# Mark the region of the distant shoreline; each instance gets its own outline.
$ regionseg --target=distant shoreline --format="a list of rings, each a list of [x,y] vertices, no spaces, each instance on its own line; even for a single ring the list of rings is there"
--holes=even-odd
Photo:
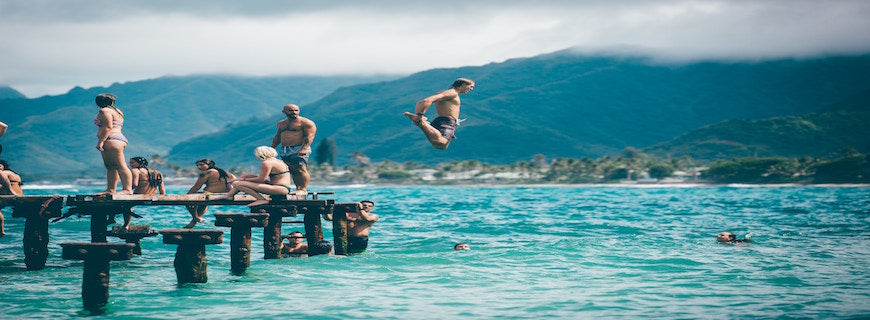
[[[321,187],[331,188],[352,187],[412,187],[416,186],[447,187],[453,186],[460,187],[529,187],[533,188],[560,187],[615,187],[638,188],[683,188],[706,187],[766,187],[770,188],[783,187],[870,187],[870,184],[801,184],[797,183],[769,184],[731,183],[726,184],[708,183],[671,183],[594,183],[574,184],[556,183],[552,184],[542,183],[456,183],[438,184],[426,183],[422,184],[406,183],[387,183],[372,182],[368,183],[334,183],[319,185],[315,183],[311,185],[316,188]],[[41,190],[83,188],[99,188],[105,186],[101,184],[76,184],[68,182],[35,182],[22,185],[23,190]],[[189,188],[195,180],[191,179],[189,184],[183,183],[166,183],[167,188]]]

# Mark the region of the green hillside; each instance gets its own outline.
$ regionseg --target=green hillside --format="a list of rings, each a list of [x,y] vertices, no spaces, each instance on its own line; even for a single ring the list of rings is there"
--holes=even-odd
[[[708,62],[676,65],[660,64],[639,58],[594,57],[574,55],[566,51],[474,67],[430,70],[392,81],[344,87],[302,109],[302,115],[314,120],[318,127],[317,141],[327,137],[336,140],[339,164],[345,163],[354,151],[360,151],[375,161],[387,160],[432,163],[470,159],[499,164],[528,160],[535,154],[542,154],[549,158],[615,155],[628,146],[643,148],[671,139],[696,128],[729,119],[758,119],[814,112],[863,90],[870,79],[870,56],[748,62]],[[420,131],[400,114],[412,109],[416,101],[448,86],[455,78],[462,76],[476,80],[475,90],[462,97],[462,118],[468,118],[457,130],[458,139],[445,151],[431,149]],[[254,163],[250,153],[253,146],[270,143],[275,124],[283,115],[275,113],[269,118],[180,143],[169,154],[170,160],[187,163],[207,155],[226,163]],[[206,148],[214,143],[222,148]],[[434,118],[434,109],[427,115]]]
[[[26,98],[23,94],[13,88],[6,86],[0,86],[0,100],[5,99],[19,99]]]
[[[104,172],[99,154],[94,148],[96,130],[92,121],[98,109],[94,103],[94,95],[108,91],[118,96],[117,106],[126,114],[124,132],[131,142],[125,153],[127,156],[165,154],[177,143],[195,137],[220,131],[231,124],[269,115],[279,112],[283,105],[290,102],[305,104],[315,100],[342,86],[371,81],[378,81],[395,77],[370,77],[346,76],[324,77],[247,77],[204,75],[203,76],[169,77],[124,83],[117,83],[105,88],[75,88],[63,95],[42,97],[35,99],[14,99],[0,100],[3,121],[11,127],[3,138],[4,156],[17,171],[27,173],[30,177],[90,174]],[[215,149],[220,149],[220,145],[211,145]]]
[[[683,156],[687,155],[697,159],[729,159],[737,157],[788,157],[817,156],[828,157],[837,155],[845,148],[850,147],[860,152],[867,152],[870,148],[870,137],[866,133],[867,123],[870,123],[870,89],[856,95],[822,110],[821,112],[756,120],[728,120],[690,131],[672,140],[649,147],[643,151],[662,157]]]

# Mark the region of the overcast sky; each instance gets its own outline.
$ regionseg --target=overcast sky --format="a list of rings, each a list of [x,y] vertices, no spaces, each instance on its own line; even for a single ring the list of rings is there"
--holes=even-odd
[[[9,85],[30,97],[63,93],[75,86],[90,87],[171,75],[218,73],[254,75],[406,74],[429,69],[479,65],[519,57],[527,57],[572,47],[588,53],[638,53],[670,60],[800,58],[837,54],[862,54],[870,52],[870,0],[781,0],[683,1],[679,0],[521,1],[476,0],[416,1],[410,0],[368,1],[352,0],[320,1],[152,0],[138,1],[116,0],[0,0],[0,85]]]

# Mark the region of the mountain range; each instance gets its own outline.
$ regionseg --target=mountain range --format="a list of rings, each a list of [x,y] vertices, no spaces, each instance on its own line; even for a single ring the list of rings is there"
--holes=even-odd
[[[257,160],[251,155],[254,147],[271,143],[283,103],[300,103],[302,116],[317,122],[316,146],[324,137],[336,140],[338,164],[346,163],[353,152],[361,152],[375,161],[436,163],[472,159],[501,165],[531,158],[540,153],[548,158],[614,155],[631,146],[662,157],[691,156],[699,160],[758,155],[822,156],[847,146],[869,152],[868,140],[860,128],[867,120],[867,93],[870,89],[870,55],[751,61],[662,62],[643,57],[591,56],[566,51],[478,66],[429,70],[405,76],[355,77],[270,78],[219,76],[168,77],[113,85],[107,88],[73,89],[68,94],[31,99],[17,98],[0,100],[0,119],[10,125],[10,131],[3,137],[4,155],[17,171],[35,174],[91,174],[102,171],[99,156],[93,148],[95,128],[89,122],[97,111],[92,99],[99,92],[113,92],[128,118],[124,131],[131,141],[126,156],[162,154],[173,164],[190,167],[197,158],[210,157],[223,167],[254,166]],[[476,80],[475,90],[462,96],[461,124],[456,131],[457,138],[446,151],[435,150],[401,112],[411,111],[418,100],[448,87],[457,76]],[[435,118],[433,107],[426,115]]]
[[[302,108],[302,115],[316,121],[318,128],[315,144],[327,137],[336,140],[339,164],[354,152],[361,152],[375,161],[410,161],[428,163],[472,159],[499,164],[531,159],[536,153],[549,157],[595,157],[618,154],[628,146],[642,149],[669,141],[695,129],[728,120],[748,121],[818,112],[868,89],[870,77],[870,56],[743,62],[709,62],[668,64],[637,57],[606,57],[577,55],[568,50],[550,54],[472,67],[429,70],[391,81],[342,87],[329,95]],[[467,118],[456,131],[458,137],[446,151],[435,150],[401,112],[412,110],[416,101],[447,87],[456,77],[467,77],[476,81],[475,90],[462,96],[461,118]],[[203,154],[225,161],[254,163],[249,151],[258,145],[269,144],[281,114],[235,126],[224,131],[179,143],[170,152],[169,159],[188,163]],[[650,151],[663,156],[683,157],[678,147],[661,145]],[[222,149],[209,149],[209,141],[219,141]],[[704,160],[712,160],[708,153],[692,153]],[[853,135],[854,139],[867,142],[865,135]],[[426,114],[434,119],[434,110]]]
[[[2,138],[3,156],[14,170],[38,177],[93,175],[104,171],[99,153],[96,149],[96,127],[91,123],[98,110],[93,97],[106,91],[119,97],[115,104],[125,113],[124,133],[131,142],[124,154],[129,157],[165,154],[176,144],[185,140],[223,130],[229,125],[279,112],[286,103],[309,103],[342,86],[393,78],[397,76],[341,76],[319,77],[314,76],[248,77],[217,75],[199,75],[195,76],[170,76],[147,80],[113,84],[107,87],[82,88],[77,87],[62,95],[41,97],[33,99],[0,99],[0,119],[11,127]]]

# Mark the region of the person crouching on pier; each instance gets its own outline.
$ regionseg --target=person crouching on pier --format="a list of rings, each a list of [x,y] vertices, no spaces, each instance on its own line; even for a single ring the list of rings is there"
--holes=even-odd
[[[236,179],[231,180],[232,188],[226,195],[210,198],[213,199],[233,199],[234,195],[241,191],[253,197],[257,200],[247,205],[251,207],[268,204],[269,200],[265,198],[262,194],[271,195],[286,195],[294,192],[294,186],[291,178],[289,166],[282,161],[276,158],[278,154],[274,148],[267,146],[259,146],[254,151],[254,155],[262,161],[259,175],[245,174]]]
[[[195,162],[196,167],[201,171],[195,183],[186,194],[192,194],[199,193],[201,188],[205,187],[202,193],[206,194],[221,193],[225,193],[230,191],[231,187],[230,183],[236,176],[220,168],[216,167],[216,163],[212,159],[205,158]],[[183,228],[193,228],[199,222],[204,222],[203,217],[208,207],[204,205],[187,205],[186,207],[192,216],[192,220]]]

